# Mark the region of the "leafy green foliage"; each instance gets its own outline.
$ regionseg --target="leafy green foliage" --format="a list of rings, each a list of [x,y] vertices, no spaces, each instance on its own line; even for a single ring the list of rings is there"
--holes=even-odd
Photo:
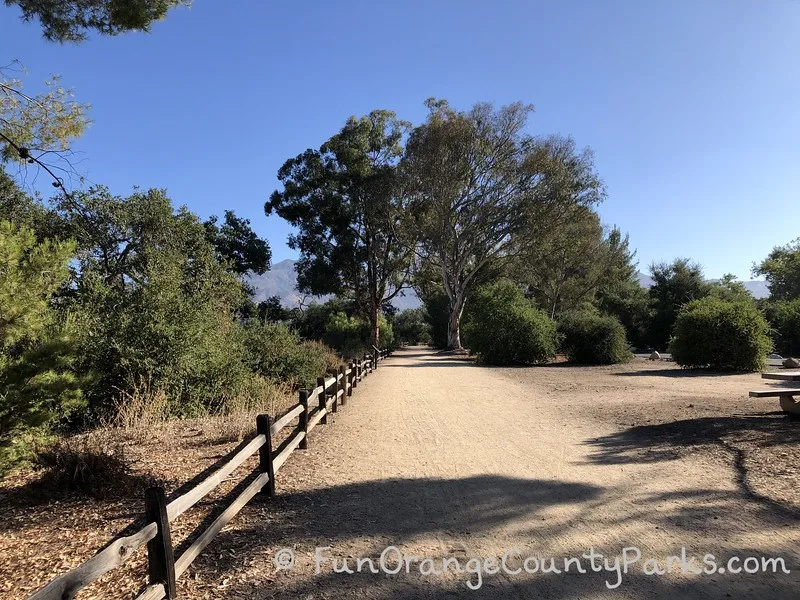
[[[446,293],[441,290],[434,290],[420,296],[425,308],[426,320],[430,331],[431,345],[436,348],[447,348],[448,340],[449,308],[449,300]]]
[[[649,337],[650,345],[658,350],[663,350],[667,347],[678,313],[683,305],[693,300],[705,297],[710,293],[710,285],[704,280],[701,266],[686,259],[677,259],[670,264],[664,263],[651,265],[651,277],[655,281],[649,292],[652,315],[649,331]]]
[[[426,103],[430,111],[428,119],[411,133],[402,167],[408,192],[412,197],[414,228],[418,233],[418,250],[424,261],[441,274],[441,283],[449,299],[448,348],[460,348],[460,323],[469,292],[478,286],[485,271],[501,265],[538,242],[540,233],[569,217],[574,206],[590,206],[604,198],[604,187],[595,173],[591,152],[577,152],[572,139],[556,137],[540,139],[529,136],[525,129],[532,106],[516,103],[495,110],[490,104],[477,104],[468,112],[456,111],[444,100],[429,99]]]
[[[379,348],[386,348],[390,350],[395,350],[399,345],[399,341],[396,337],[393,324],[384,314],[380,314],[378,319],[378,323],[380,335],[380,344]],[[372,340],[370,338],[370,348],[367,350],[371,351],[371,344]]]
[[[255,322],[248,324],[246,330],[246,344],[249,354],[249,362],[252,370],[277,382],[285,382],[295,387],[316,387],[316,379],[331,368],[328,357],[329,352],[323,344],[301,341],[299,335],[284,323]]]
[[[677,318],[670,348],[674,360],[683,367],[707,368],[719,371],[755,371],[763,369],[766,364],[766,356],[772,349],[768,325],[762,313],[750,302],[731,302],[712,297],[691,301],[682,308]]]
[[[189,5],[191,0],[4,0],[7,6],[18,5],[22,11],[22,18],[26,21],[39,20],[43,29],[43,35],[48,41],[67,42],[80,42],[86,39],[88,30],[94,30],[103,35],[111,36],[130,31],[149,31],[153,22],[164,18],[169,10],[178,5]]]
[[[356,312],[352,302],[345,301],[339,298],[333,298],[322,304],[314,302],[304,309],[305,310],[295,316],[293,323],[302,339],[311,340],[322,340],[325,336],[329,320],[335,313],[342,313],[348,316],[354,316]]]
[[[571,362],[582,364],[613,364],[625,362],[632,358],[625,336],[625,331],[622,325],[613,317],[590,312],[579,312],[566,314],[558,323],[558,329],[561,339],[561,349]]]
[[[785,356],[800,356],[800,297],[788,301],[770,302],[766,308],[766,316],[772,327],[775,346],[776,351]]]
[[[326,324],[323,339],[327,344],[336,349],[344,356],[358,356],[368,350],[370,335],[369,325],[364,321],[354,316],[349,316],[343,312],[337,312],[330,315]]]
[[[372,344],[379,344],[378,316],[382,307],[400,292],[407,280],[412,256],[411,249],[401,238],[401,218],[405,209],[405,199],[399,190],[397,164],[403,152],[402,140],[409,125],[390,111],[377,110],[361,118],[351,117],[341,131],[332,137],[317,150],[310,149],[285,163],[277,173],[284,189],[273,193],[264,208],[267,214],[276,212],[299,230],[289,238],[289,245],[301,253],[297,266],[299,290],[317,295],[336,294],[354,299],[359,315],[370,322]]]
[[[753,302],[754,298],[742,282],[738,281],[735,275],[727,274],[717,281],[709,282],[709,295],[723,300],[735,302]]]
[[[423,306],[415,309],[408,309],[400,312],[394,317],[393,326],[398,342],[414,345],[421,344],[429,344],[431,340],[430,327],[427,320],[428,318],[427,312]]]
[[[29,229],[35,234],[38,241],[56,236],[58,229],[58,220],[57,215],[21,189],[7,173],[0,164],[0,220],[8,221],[19,227],[24,227]]]
[[[774,248],[763,262],[753,267],[753,274],[757,276],[764,276],[769,286],[771,299],[781,301],[791,300],[800,297],[800,238],[784,246]]]
[[[96,411],[111,408],[115,391],[144,385],[167,392],[174,414],[195,414],[223,402],[225,397],[249,386],[252,375],[241,359],[244,353],[243,336],[235,314],[247,296],[241,283],[218,258],[216,250],[207,240],[205,227],[197,217],[184,208],[176,210],[163,190],[138,191],[126,198],[111,195],[105,188],[94,188],[58,206],[68,229],[79,243],[76,288],[65,298],[80,325],[79,347],[83,368],[101,374],[89,396]]]
[[[613,286],[620,281],[630,280],[634,276],[635,267],[628,239],[616,228],[605,231],[596,212],[591,207],[575,206],[570,218],[543,231],[537,244],[531,247],[521,258],[515,272],[516,278],[524,284],[539,306],[545,309],[552,318],[594,302],[600,289]]]
[[[472,353],[477,354],[481,361],[497,365],[542,363],[553,358],[556,352],[556,324],[544,313],[535,307],[532,302],[525,298],[520,288],[511,281],[500,281],[479,289],[471,309],[470,320],[465,326],[465,338]]]
[[[24,92],[21,79],[9,76],[9,69],[0,69],[0,161],[16,161],[25,162],[28,158],[26,154],[21,155],[17,148],[23,148],[31,151],[31,156],[38,156],[47,151],[63,151],[69,149],[71,141],[81,136],[89,122],[87,116],[89,106],[75,101],[73,91],[62,86],[57,76],[45,82],[46,91],[38,94]]]
[[[279,296],[271,296],[266,300],[259,302],[257,306],[257,314],[259,319],[263,321],[278,322],[289,322],[297,318],[296,309],[287,309],[282,306]]]
[[[37,428],[45,431],[57,420],[84,406],[80,377],[74,372],[73,329],[70,322],[61,322],[51,306],[51,298],[68,278],[68,262],[74,250],[74,244],[45,241],[39,243],[31,229],[17,227],[8,221],[0,221],[0,471],[24,457],[29,450],[22,441],[27,433]]]
[[[353,302],[339,298],[334,298],[323,304],[312,304],[302,313],[295,318],[294,325],[302,338],[308,340],[320,340],[346,358],[358,356],[371,351],[373,338],[370,324],[358,312]],[[381,348],[395,348],[395,338],[391,323],[382,313],[378,315],[378,324]]]
[[[637,349],[646,348],[648,344],[651,315],[648,291],[641,287],[639,281],[632,277],[628,279],[613,281],[599,289],[595,301],[595,305],[600,312],[614,317],[622,324],[625,330],[627,340]]]
[[[228,262],[234,272],[241,275],[250,272],[262,274],[270,268],[271,250],[266,241],[260,238],[251,228],[249,220],[237,217],[233,211],[226,210],[223,225],[218,225],[218,219],[215,215],[204,223],[208,241],[215,247],[219,260]]]

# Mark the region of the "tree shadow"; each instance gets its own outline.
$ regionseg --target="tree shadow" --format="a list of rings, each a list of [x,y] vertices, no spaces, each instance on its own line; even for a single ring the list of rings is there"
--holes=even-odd
[[[332,572],[331,562],[319,574],[314,571],[314,547],[330,547],[330,556],[354,560],[359,556],[378,558],[388,545],[407,549],[423,536],[440,541],[440,547],[426,550],[426,557],[456,556],[464,566],[475,551],[458,549],[461,540],[479,549],[482,543],[494,544],[493,537],[506,526],[515,525],[515,534],[531,542],[521,549],[522,555],[552,556],[545,545],[574,534],[574,521],[556,523],[544,516],[549,508],[574,504],[579,507],[575,520],[589,523],[595,506],[620,499],[605,488],[577,483],[492,476],[477,476],[460,479],[397,479],[362,482],[278,496],[268,502],[255,500],[247,517],[235,529],[222,532],[210,550],[199,557],[192,569],[232,583],[225,591],[226,597],[269,598],[432,598],[546,598],[607,597],[606,579],[614,583],[616,576],[609,572],[579,574],[485,575],[481,590],[469,590],[464,582],[476,580],[467,573],[448,577],[423,577],[416,572],[393,575],[363,571],[352,574]],[[790,598],[791,581],[776,587],[774,573],[733,578],[721,593],[719,580],[678,578],[667,581],[635,570],[625,576],[619,592],[636,597],[672,599],[726,597],[726,592],[741,591],[740,597]],[[659,515],[653,523],[670,522],[694,531],[698,520],[711,518],[709,510],[724,515],[720,507],[730,500],[731,491],[695,490],[648,498],[647,503],[671,500],[680,500],[680,511]],[[275,574],[271,559],[277,548],[293,548],[303,575]],[[260,583],[233,575],[241,572],[243,558],[257,556],[270,576]],[[622,531],[626,522],[643,518],[637,513],[620,515],[604,525]],[[579,557],[588,547],[559,549],[557,557]],[[786,549],[777,549],[770,555],[763,546],[743,556],[781,555]],[[717,502],[712,510],[703,501],[715,494]],[[616,557],[621,547],[603,548]],[[709,529],[711,540],[721,529]],[[265,518],[265,513],[276,512],[276,518]],[[706,547],[694,550],[702,558]]]
[[[737,375],[752,374],[749,372],[722,372],[700,369],[691,369],[672,368],[668,369],[647,369],[612,373],[616,376],[634,377],[641,376],[651,376],[673,378],[719,377],[733,376]]]
[[[550,528],[539,515],[547,508],[560,505],[585,503],[599,498],[604,488],[586,484],[485,475],[458,479],[391,479],[362,482],[318,489],[301,493],[280,494],[274,499],[264,501],[282,516],[266,527],[259,521],[232,534],[220,533],[219,548],[242,547],[249,551],[278,544],[289,546],[310,536],[328,545],[359,537],[379,538],[387,544],[411,539],[420,534],[437,531],[463,539],[512,522],[535,523],[535,535],[541,535]],[[225,559],[215,556],[210,558],[215,568],[234,568],[238,559],[232,555],[230,564],[226,564]],[[198,558],[200,566],[207,559]],[[253,500],[255,508],[260,501]]]
[[[388,367],[397,368],[424,368],[449,367],[480,366],[472,359],[444,358],[428,358],[430,359],[409,364],[401,364],[383,363],[379,365],[378,370]]]
[[[758,502],[784,516],[800,519],[800,510],[776,501],[757,492],[751,484],[745,462],[747,452],[733,442],[755,443],[761,449],[800,444],[800,424],[780,411],[773,413],[724,417],[705,417],[682,420],[659,424],[635,426],[612,434],[592,439],[586,443],[596,448],[589,461],[595,464],[620,464],[643,463],[677,460],[685,456],[687,450],[712,446],[720,448],[728,455],[739,490],[746,498]]]

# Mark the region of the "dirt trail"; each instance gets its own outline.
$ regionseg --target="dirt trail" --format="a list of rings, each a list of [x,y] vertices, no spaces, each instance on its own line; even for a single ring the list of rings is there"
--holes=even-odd
[[[691,449],[675,461],[642,443],[636,449],[625,439],[624,452],[608,451],[622,427],[602,417],[604,407],[624,414],[625,403],[636,404],[641,393],[631,388],[628,396],[582,388],[580,378],[561,391],[554,382],[565,377],[553,369],[495,370],[420,349],[406,349],[394,355],[359,386],[354,397],[329,425],[312,434],[309,449],[293,456],[278,480],[279,499],[250,506],[192,570],[196,578],[188,583],[192,597],[259,598],[759,598],[796,598],[800,588],[800,524],[796,507],[749,493],[735,467]],[[314,553],[317,546],[330,546],[326,556],[349,559],[354,570],[356,557],[372,557],[375,563],[386,546],[398,546],[405,554],[434,559],[434,567],[441,567],[442,557],[456,557],[464,567],[470,557],[501,557],[512,547],[522,556],[556,557],[556,566],[563,569],[563,557],[580,557],[591,547],[614,560],[625,547],[637,547],[642,557],[612,590],[604,582],[617,583],[616,572],[585,573],[530,573],[484,575],[481,588],[472,592],[464,582],[478,580],[474,573],[422,576],[419,562],[395,575],[360,573],[333,573],[330,561],[314,573]],[[783,557],[791,573],[684,575],[676,563],[670,576],[644,575],[643,562],[656,558],[663,568],[669,555],[680,555],[683,546],[689,556],[715,555],[718,568],[732,556]],[[284,546],[295,551],[295,567],[290,571],[274,572],[273,555]],[[522,560],[510,555],[508,569],[522,568]],[[642,453],[639,460],[628,460],[627,451]],[[387,567],[393,567],[397,559],[387,555]],[[756,380],[749,378],[735,383],[740,387]],[[591,569],[588,559],[582,558],[583,569]]]

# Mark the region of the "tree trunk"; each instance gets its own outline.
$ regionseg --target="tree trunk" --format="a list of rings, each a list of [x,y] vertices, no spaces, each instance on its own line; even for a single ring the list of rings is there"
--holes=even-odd
[[[464,292],[458,292],[451,303],[450,310],[450,315],[448,325],[448,331],[447,350],[458,350],[462,349],[460,337],[460,323],[463,312],[466,296]]]
[[[379,344],[380,342],[379,319],[379,306],[373,302],[371,309],[370,321],[371,319],[371,344],[376,347],[380,348]]]

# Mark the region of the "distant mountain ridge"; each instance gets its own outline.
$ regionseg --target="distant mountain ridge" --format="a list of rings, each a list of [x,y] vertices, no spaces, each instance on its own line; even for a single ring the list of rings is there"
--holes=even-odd
[[[295,270],[296,260],[286,259],[273,265],[271,270],[261,275],[250,275],[248,280],[255,290],[255,301],[259,302],[274,296],[280,297],[282,306],[289,308],[298,307],[305,296],[307,303],[313,300],[320,303],[325,302],[329,297],[312,297],[304,295],[297,291],[297,275]],[[401,310],[419,307],[421,303],[414,290],[404,290],[404,296],[399,296],[392,300],[392,305]],[[756,298],[769,297],[769,290],[765,281],[752,280],[742,282],[751,294]],[[644,288],[650,288],[654,283],[651,277],[639,271],[636,276],[640,285]]]
[[[273,265],[271,269],[262,275],[250,275],[247,280],[255,290],[255,301],[259,302],[274,296],[280,297],[282,306],[289,308],[298,307],[304,299],[306,304],[312,301],[323,303],[328,300],[330,296],[311,296],[300,293],[297,289],[297,276],[295,268],[296,260],[286,259]],[[398,296],[392,300],[392,304],[400,310],[419,307],[421,302],[412,289],[402,291],[405,296]]]

